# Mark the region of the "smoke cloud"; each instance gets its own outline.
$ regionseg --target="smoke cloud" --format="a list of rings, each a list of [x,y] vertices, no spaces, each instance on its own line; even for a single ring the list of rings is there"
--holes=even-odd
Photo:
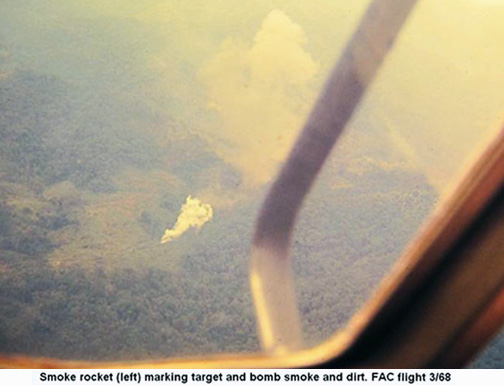
[[[220,120],[217,136],[214,132],[211,137],[220,156],[243,172],[246,182],[261,183],[269,181],[274,173],[278,162],[284,159],[302,123],[313,98],[313,80],[318,70],[319,66],[303,48],[307,38],[302,28],[281,11],[275,9],[267,15],[255,36],[252,44],[236,39],[227,39],[222,45],[219,52],[204,65],[199,72],[199,78],[206,87],[209,100],[208,108],[216,112]]]
[[[176,239],[191,228],[200,229],[204,224],[212,219],[213,215],[213,209],[209,204],[205,204],[196,198],[192,198],[190,194],[186,199],[186,201],[182,206],[175,225],[172,229],[167,229],[161,239],[162,244]]]

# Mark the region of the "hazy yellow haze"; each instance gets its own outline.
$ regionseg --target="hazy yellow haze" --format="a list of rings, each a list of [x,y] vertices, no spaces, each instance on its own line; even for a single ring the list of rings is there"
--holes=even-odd
[[[162,17],[171,17],[169,22],[178,23],[188,38],[179,36],[188,48],[188,58],[199,58],[193,62],[197,70],[196,84],[204,87],[201,108],[207,108],[215,121],[206,127],[204,122],[192,129],[206,137],[220,156],[240,170],[247,181],[264,182],[272,178],[299,130],[328,72],[365,8],[366,2],[350,3],[322,1],[313,6],[319,13],[314,18],[309,7],[285,2],[274,2],[273,9],[267,12],[263,2],[240,5],[242,20],[233,20],[229,10],[233,5],[228,1],[220,1],[218,8],[208,5],[194,16],[183,12],[184,7],[172,2],[161,3],[141,14],[144,21],[162,23]],[[446,1],[425,0],[420,1],[365,99],[361,110],[371,111],[371,122],[387,127],[382,134],[393,146],[390,151],[400,153],[407,158],[409,167],[424,173],[439,191],[443,191],[472,154],[478,153],[499,128],[503,118],[504,94],[504,53],[502,21],[504,17],[503,1],[452,0]],[[191,23],[193,17],[196,24],[209,29],[208,35],[220,38],[200,37]],[[256,7],[248,20],[246,11]],[[360,123],[358,113],[352,127]],[[257,9],[261,9],[264,16],[259,19]],[[351,150],[359,153],[358,145]],[[226,23],[233,27],[226,30]]]
[[[395,145],[410,157],[418,169],[426,173],[430,180],[439,190],[443,190],[471,154],[478,153],[487,141],[494,136],[504,122],[504,70],[504,30],[502,22],[504,15],[504,2],[475,0],[455,1],[428,1],[420,1],[416,11],[404,29],[395,49],[390,56],[379,77],[373,86],[366,103],[372,107],[377,119],[386,122]]]
[[[288,1],[284,0],[243,2],[232,1],[128,0],[72,2],[54,0],[38,4],[35,12],[19,14],[21,7],[6,7],[13,17],[28,19],[33,31],[20,28],[12,33],[14,41],[33,50],[33,57],[23,57],[24,63],[44,72],[51,72],[75,82],[93,83],[97,87],[116,87],[121,92],[142,96],[151,109],[164,117],[172,117],[189,131],[205,138],[216,153],[242,173],[244,181],[252,185],[271,180],[298,132],[328,73],[357,24],[369,1]],[[349,128],[350,137],[355,133],[350,151],[358,155],[368,150],[359,146],[358,136],[365,138],[367,128],[362,127],[362,111],[369,115],[367,121],[380,129],[385,142],[377,141],[375,146],[390,146],[390,153],[402,154],[410,168],[421,171],[442,192],[471,154],[478,150],[496,131],[503,120],[504,92],[504,27],[504,2],[496,0],[420,0]],[[167,142],[171,140],[168,119],[153,129],[155,135]],[[95,23],[106,33],[88,34],[84,26]],[[104,53],[123,65],[111,70]],[[66,36],[78,36],[83,45],[69,45]],[[51,43],[46,36],[61,40]]]

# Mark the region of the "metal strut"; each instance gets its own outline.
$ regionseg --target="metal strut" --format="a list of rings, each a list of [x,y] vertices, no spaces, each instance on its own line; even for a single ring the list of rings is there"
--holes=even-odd
[[[331,74],[323,90],[277,178],[273,184],[262,206],[256,226],[252,251],[250,280],[261,344],[264,351],[273,354],[281,354],[302,348],[302,335],[299,315],[295,298],[289,249],[293,229],[298,212],[318,173],[393,44],[403,24],[417,0],[374,0],[370,6]]]

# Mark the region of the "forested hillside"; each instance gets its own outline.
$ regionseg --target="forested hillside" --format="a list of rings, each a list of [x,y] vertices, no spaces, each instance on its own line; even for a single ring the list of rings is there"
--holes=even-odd
[[[163,149],[134,131],[135,127],[114,119],[106,110],[110,106],[88,103],[95,107],[83,105],[79,93],[53,78],[24,73],[17,73],[0,82],[1,132],[0,270],[1,280],[0,345],[3,351],[81,358],[131,358],[211,351],[255,349],[252,310],[246,291],[246,244],[223,240],[228,245],[209,248],[206,256],[191,258],[189,244],[174,253],[159,244],[159,238],[169,221],[173,221],[187,192],[186,180],[195,189],[197,174],[217,163],[216,156],[199,149],[201,141],[185,137],[182,141],[194,157],[175,164],[173,176],[162,172],[163,152],[172,153],[168,147]],[[235,334],[221,334],[232,326]],[[207,271],[210,257],[213,275]],[[216,254],[217,250],[236,255]],[[231,302],[226,294],[236,294]],[[183,173],[186,182],[176,176]],[[117,178],[123,172],[127,177]]]
[[[248,286],[248,264],[251,234],[260,196],[244,199],[217,210],[214,220],[198,232],[193,232],[168,245],[158,244],[163,230],[173,222],[186,195],[208,184],[208,171],[226,187],[240,183],[239,175],[208,148],[202,139],[186,134],[173,122],[174,141],[164,146],[136,129],[134,120],[115,119],[112,99],[99,103],[56,78],[19,71],[0,82],[1,151],[0,306],[0,347],[6,352],[89,359],[132,359],[213,352],[258,350],[253,311]],[[398,254],[432,206],[436,195],[422,176],[406,171],[385,171],[375,166],[357,174],[340,167],[328,169],[327,174],[336,174],[346,182],[341,188],[330,187],[325,178],[314,192],[303,213],[294,245],[296,280],[307,341],[312,344],[326,338],[342,325],[368,295]]]

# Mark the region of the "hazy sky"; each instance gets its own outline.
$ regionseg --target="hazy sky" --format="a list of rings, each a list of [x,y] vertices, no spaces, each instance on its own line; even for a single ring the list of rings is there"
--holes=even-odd
[[[205,138],[219,156],[241,172],[247,185],[251,186],[271,179],[292,143],[330,68],[354,29],[368,1],[257,1],[237,4],[234,0],[202,1],[125,0],[73,2],[56,0],[42,2],[1,0],[4,11],[0,17],[0,37],[15,67],[53,74],[78,85],[123,95],[125,105],[141,97],[154,113],[181,121],[187,129]],[[438,189],[442,190],[469,154],[480,147],[498,128],[503,117],[504,95],[504,54],[502,21],[504,17],[504,2],[495,0],[424,0],[419,3],[351,125],[356,136],[364,134],[370,124],[380,129],[385,142],[391,144],[389,162],[424,172]],[[162,124],[152,134],[167,142],[171,134],[163,133]],[[350,150],[358,155],[360,150],[357,144]]]
[[[443,187],[466,156],[492,136],[504,121],[504,90],[499,85],[504,83],[504,46],[500,43],[504,37],[504,29],[501,22],[504,12],[504,2],[467,0],[463,1],[420,1],[416,12],[407,25],[396,47],[369,97],[369,102],[378,116],[386,120],[390,129],[404,140],[415,164],[427,173],[432,182],[438,187]],[[499,6],[486,6],[487,3],[500,4]]]

